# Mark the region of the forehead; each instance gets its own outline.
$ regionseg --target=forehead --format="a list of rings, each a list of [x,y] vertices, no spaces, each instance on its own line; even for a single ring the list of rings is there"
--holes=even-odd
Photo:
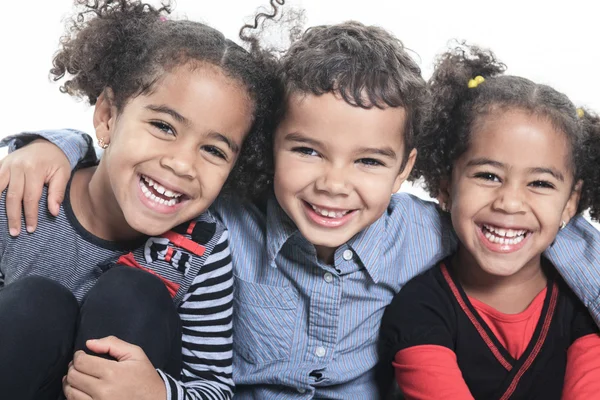
[[[310,94],[292,94],[287,101],[286,113],[278,130],[278,134],[296,131],[312,137],[316,136],[318,140],[336,142],[340,145],[347,144],[383,144],[402,148],[404,144],[404,131],[406,123],[406,111],[401,107],[380,109],[376,107],[366,109],[348,104],[343,98],[332,92],[317,96]]]
[[[515,167],[522,166],[528,168],[542,166],[551,166],[565,171],[569,169],[570,145],[564,133],[553,126],[552,122],[547,118],[527,111],[517,110],[507,110],[503,111],[496,111],[486,115],[477,122],[470,136],[470,142],[465,156],[469,158],[476,157],[486,157]]]
[[[212,128],[221,131],[229,131],[241,123],[250,123],[253,105],[246,90],[240,82],[224,74],[220,68],[206,63],[199,65],[185,65],[179,66],[166,73],[154,84],[151,92],[144,96],[138,96],[143,103],[164,105],[174,109],[198,127],[216,125]]]

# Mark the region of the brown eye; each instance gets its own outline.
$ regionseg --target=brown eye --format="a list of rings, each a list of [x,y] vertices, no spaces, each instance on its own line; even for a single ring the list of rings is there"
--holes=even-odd
[[[172,127],[168,124],[164,122],[160,121],[151,121],[150,124],[155,128],[159,130],[163,133],[168,135],[175,136],[175,133]]]
[[[208,145],[204,146],[202,146],[202,149],[213,156],[223,159],[223,160],[227,161],[227,158],[225,154],[218,148],[214,146]]]
[[[298,153],[302,155],[309,156],[317,156],[319,155],[318,152],[311,148],[307,147],[295,147],[291,150],[294,152]]]

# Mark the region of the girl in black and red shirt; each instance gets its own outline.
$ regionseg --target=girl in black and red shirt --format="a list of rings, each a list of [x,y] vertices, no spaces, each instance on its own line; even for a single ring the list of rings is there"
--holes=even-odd
[[[566,96],[549,87],[519,77],[504,75],[505,66],[497,61],[492,53],[474,47],[462,46],[443,55],[430,82],[432,101],[420,139],[417,173],[423,176],[429,193],[440,200],[441,208],[448,212],[460,243],[456,253],[405,286],[387,309],[382,324],[381,339],[382,359],[393,365],[399,386],[406,398],[455,400],[474,399],[600,399],[600,332],[586,309],[543,256],[543,251],[551,245],[557,233],[576,214],[589,207],[593,218],[600,218],[600,119],[588,111],[577,109]],[[600,270],[600,265],[580,265],[575,268],[595,268]]]

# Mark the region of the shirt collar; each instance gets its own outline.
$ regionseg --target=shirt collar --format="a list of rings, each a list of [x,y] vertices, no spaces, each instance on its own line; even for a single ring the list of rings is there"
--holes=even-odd
[[[336,251],[335,262],[344,262],[343,253],[346,246],[354,252],[354,256],[360,261],[376,284],[381,277],[381,266],[383,265],[382,254],[383,248],[382,243],[386,235],[386,213],[372,224],[349,240],[347,244],[343,245]],[[299,234],[297,227],[281,207],[273,194],[268,200],[267,205],[267,245],[268,265],[276,267],[275,261],[277,255],[281,250],[285,243],[295,234]]]
[[[275,260],[277,255],[283,246],[298,230],[294,223],[280,206],[274,195],[269,197],[267,204],[267,245],[268,265],[275,267]]]
[[[346,243],[350,249],[354,251],[355,255],[365,268],[375,283],[378,283],[381,277],[381,268],[383,264],[382,253],[384,248],[383,243],[387,235],[385,227],[387,214],[384,214],[372,224],[357,234]],[[336,263],[339,256],[342,257],[343,253],[342,247],[336,253]]]

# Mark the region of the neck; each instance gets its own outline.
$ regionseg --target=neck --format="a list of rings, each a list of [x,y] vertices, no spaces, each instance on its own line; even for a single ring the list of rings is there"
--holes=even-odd
[[[112,241],[121,241],[134,239],[140,236],[140,233],[132,229],[128,224],[116,199],[110,185],[108,177],[101,163],[98,167],[82,169],[76,172],[71,183],[71,206],[78,221],[87,231],[102,239]]]
[[[323,246],[319,246],[315,245],[315,248],[318,260],[323,262],[329,265],[333,265],[334,263],[334,257],[336,249],[337,248],[332,248]]]
[[[536,256],[515,273],[509,276],[501,276],[488,273],[483,269],[466,249],[461,245],[453,260],[453,264],[457,266],[457,274],[463,288],[468,295],[477,299],[501,312],[508,314],[514,314],[522,312],[529,306],[531,302],[547,285],[547,280],[541,265],[541,255]]]

